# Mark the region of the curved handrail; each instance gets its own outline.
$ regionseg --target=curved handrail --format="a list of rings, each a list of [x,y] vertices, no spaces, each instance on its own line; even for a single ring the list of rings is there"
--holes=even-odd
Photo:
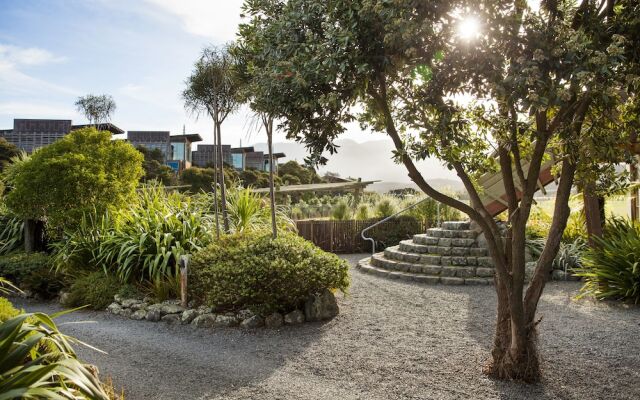
[[[429,199],[429,197],[425,197],[425,198],[399,211],[394,214],[383,219],[373,224],[366,228],[361,231],[361,236],[363,240],[370,241],[372,244],[372,254],[375,254],[376,247],[374,239],[369,237],[364,236],[366,232],[375,227],[395,217],[396,216],[409,210]],[[439,223],[440,217],[440,203],[437,203],[437,219]]]

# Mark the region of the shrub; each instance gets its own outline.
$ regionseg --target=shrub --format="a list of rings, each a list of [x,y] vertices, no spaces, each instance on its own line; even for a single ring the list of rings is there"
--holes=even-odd
[[[17,217],[3,212],[0,216],[0,255],[7,254],[18,249],[22,248],[24,240],[23,232],[24,226],[24,221]]]
[[[3,322],[7,320],[17,316],[23,313],[23,311],[16,309],[10,301],[4,297],[0,297],[0,322]]]
[[[107,131],[98,131],[94,128],[84,128],[73,131],[59,140],[34,152],[29,159],[7,166],[7,175],[8,185],[12,187],[5,199],[8,208],[15,214],[25,219],[46,220],[49,227],[56,228],[67,228],[76,224],[84,214],[96,209],[101,214],[106,210],[119,208],[127,204],[135,189],[142,174],[142,164],[143,156],[130,144],[120,140],[115,141],[111,140],[111,133]]]
[[[267,198],[249,189],[245,189],[237,187],[230,187],[227,193],[227,211],[229,219],[231,232],[240,233],[248,231],[258,231],[264,229],[270,229],[271,225],[271,220],[270,205]],[[295,230],[295,224],[287,215],[282,207],[276,207],[276,222],[279,229],[291,230]]]
[[[359,204],[356,210],[355,219],[358,220],[366,220],[370,218],[370,206],[365,203],[361,203],[363,204]]]
[[[56,273],[52,268],[49,256],[43,253],[15,253],[1,256],[0,257],[0,275],[11,281],[23,290],[27,290],[39,295],[46,299],[54,298],[63,286],[63,280],[61,275]]]
[[[600,300],[608,299],[640,303],[640,227],[629,220],[613,219],[607,224],[602,238],[593,238],[596,246],[587,250],[584,254],[583,261],[583,268],[578,271],[577,275],[583,277],[585,281],[579,297],[591,295]]]
[[[76,358],[76,354],[70,344],[77,340],[63,334],[48,315],[40,313],[21,314],[2,322],[0,326],[0,341],[3,351],[0,352],[0,398],[13,399],[17,398],[24,399],[46,398],[55,399],[88,399],[105,400],[109,398],[96,376]]]
[[[89,306],[94,309],[99,310],[106,308],[114,299],[114,295],[119,292],[120,286],[118,279],[101,271],[97,271],[83,276],[79,276],[70,287],[67,298],[63,304],[67,307],[74,307]]]
[[[346,200],[342,199],[333,207],[332,213],[332,218],[335,220],[347,220],[350,218],[351,214],[350,206]]]
[[[375,227],[368,232],[368,236],[372,237],[376,242],[376,249],[381,250],[387,247],[397,245],[400,241],[412,238],[415,234],[423,231],[424,225],[414,217],[410,216],[404,216],[400,215],[382,224]]]
[[[438,222],[447,221],[454,221],[463,219],[461,213],[457,210],[444,204],[440,203],[429,197],[409,197],[401,204],[403,209],[419,202],[421,203],[410,210],[404,215],[409,215],[414,217],[428,226],[436,226]],[[451,196],[457,197],[453,193]]]
[[[190,264],[190,293],[199,301],[220,309],[231,309],[250,308],[258,312],[287,311],[300,306],[310,294],[326,288],[333,288],[345,291],[349,285],[348,264],[334,255],[323,251],[295,234],[283,232],[277,239],[273,239],[266,233],[227,236],[197,253]]]
[[[395,198],[389,197],[383,197],[375,206],[375,213],[378,218],[383,218],[388,217],[394,214],[398,211],[397,202]]]

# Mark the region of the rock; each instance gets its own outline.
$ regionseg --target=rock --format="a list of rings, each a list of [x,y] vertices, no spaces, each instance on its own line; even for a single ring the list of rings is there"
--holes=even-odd
[[[124,308],[120,311],[119,315],[120,315],[126,318],[130,318],[132,316],[133,312],[132,310],[125,308]]]
[[[120,304],[122,304],[123,299],[121,295],[117,294],[115,295],[114,296],[114,301]]]
[[[153,297],[149,296],[145,296],[142,301],[145,303],[152,304],[154,303],[154,301]]]
[[[161,316],[160,310],[157,308],[150,308],[149,310],[148,308],[145,318],[149,321],[156,322],[160,320]]]
[[[106,310],[107,310],[107,312],[117,315],[122,311],[122,308],[119,303],[115,302],[109,305]]]
[[[69,297],[70,294],[67,292],[61,291],[59,295],[59,302],[60,304],[64,304],[68,302],[67,301]]]
[[[163,316],[169,314],[176,314],[184,312],[185,310],[182,306],[175,304],[167,304],[163,303],[160,308],[160,311]]]
[[[132,313],[134,314],[131,315],[131,319],[136,320],[142,320],[146,318],[147,312],[148,311],[141,309],[143,310],[138,310]]]
[[[214,324],[216,320],[216,316],[215,314],[207,313],[208,314],[203,314],[197,317],[193,320],[191,324],[197,326],[195,327],[204,328],[213,327]]]
[[[332,318],[339,314],[339,310],[335,296],[330,290],[326,289],[321,293],[310,296],[305,303],[305,316],[307,321],[318,321]]]
[[[300,324],[305,322],[305,316],[303,312],[299,310],[294,310],[284,316],[284,323],[288,325]]]
[[[206,306],[202,305],[204,306],[199,306],[196,310],[199,316],[200,315],[206,314],[212,312],[212,308],[207,306]]]
[[[240,327],[242,328],[249,329],[253,329],[261,327],[265,325],[265,323],[264,318],[263,318],[259,315],[254,315],[244,320],[240,323]]]
[[[248,319],[255,315],[255,313],[250,310],[246,309],[238,311],[237,316],[240,320],[243,320]]]
[[[239,321],[235,315],[218,315],[213,325],[215,327],[230,327],[239,325]]]
[[[276,312],[272,314],[271,314],[265,318],[265,326],[268,328],[277,328],[283,325],[284,321],[282,314]]]
[[[181,322],[181,316],[177,314],[167,314],[161,318],[161,321],[165,322],[171,325],[178,324],[182,323]]]
[[[192,322],[199,314],[198,314],[197,310],[191,309],[189,309],[182,312],[181,317],[181,323],[184,324],[188,324]]]
[[[137,299],[131,298],[129,299],[125,299],[120,302],[121,305],[125,308],[133,308],[133,306],[141,303],[141,301]]]
[[[148,305],[148,304],[143,302],[140,302],[132,304],[130,308],[135,311],[140,310],[145,310]]]
[[[566,280],[566,275],[565,271],[561,270],[553,270],[552,273],[552,279],[558,281]]]

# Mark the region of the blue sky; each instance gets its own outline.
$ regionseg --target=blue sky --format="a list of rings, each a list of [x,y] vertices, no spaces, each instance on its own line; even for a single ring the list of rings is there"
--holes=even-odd
[[[51,118],[72,119],[77,123],[85,121],[73,105],[77,97],[86,94],[112,94],[118,106],[112,122],[126,130],[168,130],[180,134],[184,123],[188,132],[198,132],[210,142],[212,125],[206,116],[198,118],[185,112],[180,96],[184,81],[203,47],[212,44],[220,44],[233,40],[240,17],[242,0],[0,0],[0,122],[0,129],[13,127],[13,118]],[[241,139],[246,144],[264,141],[262,134],[253,130],[248,110],[241,110],[223,125],[224,142],[237,145]],[[359,141],[373,139],[373,135],[354,129],[346,137]]]

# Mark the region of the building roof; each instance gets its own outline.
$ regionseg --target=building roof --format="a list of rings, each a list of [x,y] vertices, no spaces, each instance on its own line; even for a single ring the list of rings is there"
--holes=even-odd
[[[286,157],[286,154],[281,152],[279,153],[273,153],[273,157],[277,159]],[[265,159],[268,159],[269,157],[268,153],[265,153],[264,155]]]
[[[252,146],[248,147],[243,147],[231,148],[231,152],[234,153],[241,153],[254,152],[254,147]]]
[[[173,142],[183,142],[188,141],[193,143],[194,142],[199,142],[203,140],[201,136],[200,135],[196,133],[197,134],[193,134],[171,135],[170,137],[170,141]]]
[[[276,188],[276,193],[310,192],[344,190],[350,190],[363,189],[369,185],[380,181],[376,180],[374,181],[354,181],[335,183],[327,183],[309,184],[293,185],[281,186]],[[268,188],[253,189],[254,192],[261,193],[268,193],[270,188]]]
[[[113,134],[124,134],[125,131],[111,123],[99,123],[101,124],[97,124],[100,129],[101,130],[105,130],[109,131]],[[79,129],[87,127],[92,127],[95,125],[87,124],[81,124],[77,125],[71,125],[71,130]]]

